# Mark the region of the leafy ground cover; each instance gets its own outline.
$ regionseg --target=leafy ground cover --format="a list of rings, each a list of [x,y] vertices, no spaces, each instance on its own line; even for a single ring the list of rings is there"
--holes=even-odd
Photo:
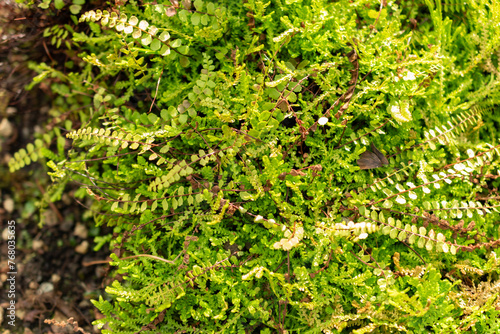
[[[188,1],[126,2],[113,5],[90,3],[46,1],[40,6],[65,11],[67,20],[45,26],[42,34],[57,52],[42,44],[50,62],[39,58],[25,65],[38,74],[26,89],[43,89],[50,97],[46,126],[13,153],[7,164],[11,174],[30,170],[35,162],[45,165],[51,181],[38,187],[38,218],[42,226],[50,226],[62,203],[71,200],[79,204],[80,216],[99,246],[109,245],[112,260],[105,292],[91,301],[104,316],[93,323],[104,332],[353,333],[386,332],[495,333],[499,330],[498,271],[499,222],[498,206],[498,103],[500,24],[498,4],[489,1],[460,3],[347,1]]]

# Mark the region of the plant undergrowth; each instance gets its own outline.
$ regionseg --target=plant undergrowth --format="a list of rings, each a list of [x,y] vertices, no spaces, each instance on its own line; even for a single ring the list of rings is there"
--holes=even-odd
[[[74,197],[79,201],[93,199],[88,212],[98,224],[114,227],[113,237],[99,239],[111,242],[115,280],[94,304],[105,316],[95,321],[106,333],[173,332],[214,333],[429,333],[496,333],[500,330],[498,293],[499,195],[498,121],[500,28],[500,7],[496,2],[483,0],[459,2],[282,0],[214,1],[131,1],[80,12],[78,26],[52,28],[46,33],[65,35],[66,42],[53,42],[66,48],[75,71],[63,71],[42,63],[31,64],[39,74],[33,84],[45,82],[58,97],[53,101],[54,127],[16,154],[9,163],[12,172],[36,161],[45,162],[55,183],[50,189],[50,201],[59,199],[68,183],[81,185]]]

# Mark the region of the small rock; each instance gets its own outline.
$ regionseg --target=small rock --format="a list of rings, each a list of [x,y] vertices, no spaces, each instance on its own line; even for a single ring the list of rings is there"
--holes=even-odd
[[[78,305],[79,309],[83,309],[87,308],[92,307],[92,305],[89,300],[85,299],[83,299]]]
[[[81,223],[77,223],[75,227],[74,234],[75,235],[83,239],[86,239],[88,236],[88,230],[85,225]]]
[[[22,275],[24,272],[25,265],[22,263],[17,263],[17,267],[16,265],[17,269],[18,275]]]
[[[8,212],[11,213],[14,211],[14,202],[12,198],[8,197],[6,198],[5,199],[3,205],[4,209]]]
[[[35,281],[31,281],[29,284],[29,288],[33,290],[35,290],[39,288],[39,284],[36,282]]]
[[[0,136],[3,137],[7,138],[11,136],[13,132],[13,127],[11,123],[9,122],[7,118],[4,118],[0,123]]]
[[[41,240],[33,240],[32,245],[32,249],[35,251],[43,250],[44,245],[45,245],[43,241]]]
[[[32,330],[26,327],[24,329],[24,334],[33,334]]]
[[[52,283],[57,284],[59,281],[60,283],[61,277],[61,276],[57,274],[52,274],[51,279]]]
[[[10,95],[6,90],[2,89],[0,89],[0,113],[2,113],[6,110],[10,100]],[[2,63],[4,62],[0,63],[0,67],[3,67],[4,63]]]
[[[29,300],[35,300],[35,298],[38,298],[37,294],[37,290],[27,289],[25,290],[24,291],[24,295],[23,297],[27,299],[32,298]]]
[[[8,107],[6,110],[6,114],[10,116],[15,114],[16,112],[17,114],[17,109],[14,107]]]
[[[73,203],[73,199],[66,193],[64,193],[61,198],[61,199],[64,204],[69,206],[70,205]]]
[[[89,245],[88,241],[85,240],[79,245],[75,247],[75,251],[78,253],[82,254],[86,254],[88,250],[89,246]]]
[[[45,293],[52,292],[54,289],[54,285],[50,282],[43,282],[40,286],[37,291],[37,294],[40,295]]]
[[[2,232],[2,239],[6,241],[7,239],[8,241],[8,239],[11,234],[12,233],[10,233],[8,228],[5,228]]]
[[[26,126],[27,127],[23,127],[21,130],[22,137],[29,137],[32,132],[31,128]]]
[[[21,320],[23,320],[24,319],[26,314],[26,310],[24,309],[17,309],[16,312],[16,317],[20,319]]]
[[[59,227],[62,231],[67,232],[71,231],[73,227],[74,223],[72,219],[67,219],[69,220],[64,220],[60,225]]]
[[[51,210],[48,210],[44,212],[44,214],[45,224],[50,227],[53,226],[57,225],[58,223],[57,215]]]
[[[12,155],[7,152],[5,152],[4,155],[3,159],[0,162],[6,164],[8,164],[9,161],[12,157]]]

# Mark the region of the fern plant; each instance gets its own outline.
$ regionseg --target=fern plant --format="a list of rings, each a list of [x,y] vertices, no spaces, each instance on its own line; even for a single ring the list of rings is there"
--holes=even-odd
[[[289,0],[281,1],[214,2],[185,0],[140,4],[129,2],[120,7],[85,12],[79,20],[90,28],[72,35],[82,48],[80,58],[87,63],[81,72],[63,75],[47,68],[41,72],[92,98],[77,122],[70,123],[66,137],[72,141],[72,148],[48,159],[53,179],[64,184],[71,181],[83,185],[74,196],[94,198],[91,209],[97,223],[114,226],[113,255],[116,278],[95,304],[105,317],[93,322],[110,333],[162,332],[293,333],[448,332],[498,332],[497,256],[499,244],[498,141],[495,133],[482,130],[494,128],[498,92],[499,6],[491,1],[470,2],[451,11],[429,0],[422,3],[358,1]],[[356,162],[372,143],[388,161],[388,165],[362,171]],[[35,158],[37,143],[11,159],[13,171]],[[89,101],[74,99],[75,107]]]

